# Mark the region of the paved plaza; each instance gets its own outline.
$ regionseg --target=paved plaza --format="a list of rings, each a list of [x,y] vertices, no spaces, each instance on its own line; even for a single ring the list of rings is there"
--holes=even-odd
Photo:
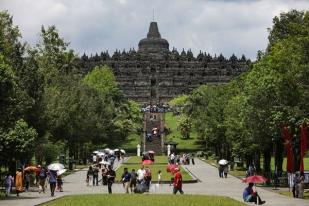
[[[246,184],[242,183],[240,179],[230,176],[221,180],[218,176],[218,170],[214,167],[196,158],[196,165],[185,165],[184,167],[186,168],[201,181],[197,183],[187,184],[183,184],[183,189],[186,194],[193,194],[214,195],[227,196],[237,200],[242,201],[242,192]],[[22,193],[19,198],[14,195],[7,199],[0,201],[0,206],[33,206],[57,198],[67,195],[86,194],[107,194],[107,187],[100,185],[95,187],[91,186],[87,187],[85,181],[87,168],[76,172],[64,178],[64,192],[56,192],[56,197],[50,197],[50,193],[48,189],[46,194],[39,194],[34,187],[35,191]],[[295,199],[283,196],[273,192],[258,188],[258,191],[263,200],[267,200],[265,205],[278,206],[309,206],[309,200]],[[158,188],[153,186],[150,191],[150,193],[165,194],[172,194],[172,187],[167,184],[165,184]],[[121,184],[113,184],[113,193],[124,193],[124,189]],[[120,164],[116,162],[115,164],[117,168]]]

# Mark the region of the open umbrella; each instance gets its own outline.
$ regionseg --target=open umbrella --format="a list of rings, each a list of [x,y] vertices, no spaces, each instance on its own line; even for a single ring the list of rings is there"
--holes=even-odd
[[[96,154],[100,152],[98,151],[93,151],[92,153]]]
[[[118,149],[114,149],[114,152],[118,152],[120,150]]]
[[[103,161],[99,162],[100,163],[98,164],[109,165],[112,163],[102,160]]]
[[[217,163],[220,165],[224,165],[228,164],[228,161],[224,159],[222,159]]]
[[[124,154],[126,153],[125,150],[121,149],[120,152]]]
[[[174,173],[175,173],[176,168],[178,168],[178,165],[172,164],[168,164],[166,168],[167,172]]]
[[[25,168],[24,171],[35,172],[39,169],[38,168],[34,166],[29,166]]]
[[[58,170],[57,173],[59,175],[61,175],[67,171],[66,169],[60,169],[62,170]]]
[[[155,152],[151,150],[147,152],[150,154],[154,154]]]
[[[61,170],[65,168],[63,164],[57,163],[53,163],[49,165],[48,164],[48,169],[51,170],[52,170],[56,171]]]
[[[257,175],[253,175],[255,176],[250,176],[246,178],[243,179],[243,182],[246,183],[263,183],[267,181],[267,180],[268,179],[263,176]]]
[[[141,163],[144,165],[148,165],[153,164],[153,161],[149,160],[145,160]]]

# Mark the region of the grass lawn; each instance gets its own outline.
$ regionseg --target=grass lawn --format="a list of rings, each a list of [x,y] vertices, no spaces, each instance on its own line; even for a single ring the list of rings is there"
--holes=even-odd
[[[170,128],[171,132],[171,133],[166,136],[166,141],[170,140],[174,141],[178,143],[177,148],[180,149],[196,149],[196,150],[200,149],[200,145],[195,144],[197,137],[197,133],[193,128],[190,134],[190,139],[183,139],[182,136],[177,128],[177,123],[179,116],[174,116],[172,112],[168,112],[166,113],[165,114],[165,124],[166,128]]]
[[[245,206],[245,204],[232,199],[227,197],[214,196],[198,195],[136,195],[120,194],[106,195],[101,195],[85,195],[67,196],[44,204],[44,206],[54,206],[58,205],[65,206],[81,206],[85,205],[98,206],[102,205],[109,206],[141,206],[139,205],[148,206],[202,206]]]

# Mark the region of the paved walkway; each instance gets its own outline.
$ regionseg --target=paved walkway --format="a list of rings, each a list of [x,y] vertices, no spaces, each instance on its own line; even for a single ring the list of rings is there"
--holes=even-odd
[[[218,177],[218,172],[216,168],[196,158],[196,164],[192,165],[184,166],[202,181],[198,183],[188,184],[183,184],[183,189],[186,194],[199,194],[214,195],[227,196],[237,200],[242,201],[242,192],[246,184],[242,183],[239,179],[231,176],[223,179]],[[11,206],[30,206],[39,204],[65,195],[82,194],[107,194],[107,187],[102,185],[93,187],[91,186],[87,187],[85,181],[87,169],[84,169],[68,176],[64,178],[64,193],[57,192],[55,197],[50,197],[50,193],[43,194],[39,194],[36,192],[22,193],[20,198],[13,196],[9,199],[0,201],[0,205]],[[295,199],[286,197],[273,192],[258,188],[258,191],[263,200],[267,200],[265,205],[278,206],[309,206],[309,201],[307,200]],[[166,184],[158,188],[154,186],[151,188],[150,193],[171,194],[172,192],[172,187]],[[113,189],[113,193],[124,193],[124,190],[121,184],[114,184]],[[118,165],[117,161],[115,165]]]

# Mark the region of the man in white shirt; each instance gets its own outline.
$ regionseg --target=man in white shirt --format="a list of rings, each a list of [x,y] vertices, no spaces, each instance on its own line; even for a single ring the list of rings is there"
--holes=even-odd
[[[144,168],[144,165],[140,166],[142,167],[137,171],[137,179],[138,183],[141,183],[144,179],[145,174],[146,172]]]

